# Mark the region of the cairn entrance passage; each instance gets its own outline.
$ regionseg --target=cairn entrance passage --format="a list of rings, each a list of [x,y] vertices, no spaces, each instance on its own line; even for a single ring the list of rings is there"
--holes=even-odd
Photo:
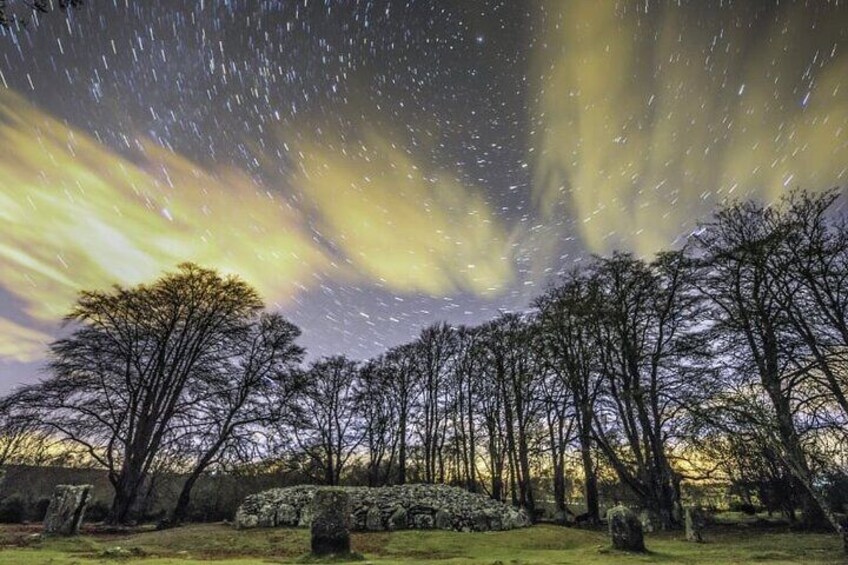
[[[362,487],[333,487],[348,494],[350,501],[350,527],[352,531],[374,531],[408,529],[436,529],[460,531],[487,531],[515,529],[530,526],[530,520],[525,512],[480,494],[471,493],[459,488],[440,485],[405,485],[376,488]],[[235,524],[236,528],[271,527],[309,527],[312,522],[312,502],[316,492],[328,489],[311,485],[267,490],[247,497],[236,513]]]

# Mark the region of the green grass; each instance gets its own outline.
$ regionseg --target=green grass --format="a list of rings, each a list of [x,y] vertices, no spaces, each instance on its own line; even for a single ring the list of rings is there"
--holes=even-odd
[[[683,541],[679,532],[647,535],[646,542],[650,552],[644,555],[633,555],[612,551],[603,532],[589,531],[541,525],[529,529],[487,533],[462,533],[435,531],[409,531],[390,533],[353,534],[353,550],[364,555],[369,563],[418,563],[510,565],[529,564],[639,564],[643,563],[720,565],[725,564],[823,564],[844,563],[840,541],[834,534],[791,533],[784,528],[719,527],[707,532],[707,544],[694,544]],[[293,563],[301,561],[308,550],[310,536],[306,530],[268,529],[237,531],[223,524],[189,526],[162,532],[144,531],[132,534],[92,534],[70,539],[37,539],[32,537],[39,527],[0,527],[0,564],[29,565],[41,564],[58,565],[110,564],[183,565],[213,562],[219,565],[243,565],[261,563]]]

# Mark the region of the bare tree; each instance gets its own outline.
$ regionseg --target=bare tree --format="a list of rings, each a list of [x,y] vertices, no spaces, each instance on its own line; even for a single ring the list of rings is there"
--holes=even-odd
[[[382,359],[383,370],[387,373],[387,380],[389,401],[397,408],[397,433],[398,455],[397,473],[393,480],[398,484],[405,484],[407,480],[409,444],[409,436],[415,408],[420,390],[416,379],[415,364],[415,344],[407,344],[389,350]]]
[[[568,391],[573,406],[584,481],[584,496],[589,522],[595,524],[600,522],[599,500],[596,464],[593,455],[593,416],[601,382],[597,372],[599,362],[600,346],[595,340],[597,334],[593,329],[599,306],[597,290],[591,278],[580,272],[573,272],[565,278],[563,282],[536,300],[535,304],[539,311],[540,334],[544,350],[544,357],[549,364],[549,368],[563,384],[563,390]]]
[[[817,526],[825,514],[833,526],[839,528],[815,486],[813,470],[805,448],[800,397],[809,372],[797,369],[797,360],[801,358],[801,342],[793,330],[793,324],[785,298],[780,291],[782,274],[775,262],[793,229],[782,219],[780,207],[766,207],[750,201],[729,206],[717,212],[712,221],[705,224],[695,238],[702,267],[699,288],[711,305],[711,334],[731,372],[726,374],[727,381],[738,391],[748,391],[723,406],[758,432],[772,446],[805,492],[803,499],[803,519],[808,526]],[[746,409],[733,409],[737,402],[746,402]],[[761,410],[750,409],[753,404],[761,406]]]
[[[336,356],[321,359],[313,363],[306,372],[304,384],[295,399],[301,406],[301,420],[292,429],[297,442],[320,472],[322,481],[328,485],[339,485],[347,462],[364,440],[361,417],[356,405],[359,368],[356,363],[342,356]]]
[[[533,327],[519,314],[504,314],[495,320],[483,326],[484,342],[491,366],[490,374],[501,393],[502,403],[502,413],[511,480],[516,484],[511,490],[516,503],[527,510],[533,517],[536,505],[530,464],[532,433],[536,425],[540,405],[537,391],[543,375],[542,366],[536,357],[533,342],[536,337]]]
[[[38,410],[42,425],[53,433],[85,449],[89,457],[107,469],[115,494],[108,520],[111,524],[130,521],[134,504],[161,447],[171,435],[175,416],[189,408],[185,392],[194,377],[220,364],[229,351],[221,345],[244,330],[245,324],[256,316],[263,305],[254,289],[235,276],[222,277],[218,272],[183,263],[177,271],[167,274],[152,284],[127,288],[116,286],[110,292],[84,291],[66,321],[74,328],[71,335],[51,345],[50,379],[18,392],[19,400]]]
[[[384,363],[383,357],[366,363],[361,367],[358,382],[356,401],[362,416],[365,436],[363,447],[367,450],[368,464],[368,484],[373,487],[387,484],[394,470],[399,443],[398,423],[400,410],[398,405],[393,402],[392,380],[394,376],[390,366]]]
[[[415,373],[420,386],[420,407],[418,429],[423,451],[424,481],[428,483],[445,482],[445,473],[444,447],[447,438],[446,434],[449,421],[446,415],[446,385],[456,347],[456,335],[454,329],[447,324],[437,324],[424,329],[415,343]]]
[[[656,514],[663,529],[669,529],[679,518],[680,506],[677,477],[670,460],[670,444],[674,438],[676,419],[685,406],[689,395],[697,388],[693,372],[686,371],[687,339],[698,327],[697,297],[691,290],[693,272],[682,253],[664,253],[649,265],[626,254],[616,254],[609,258],[599,260],[593,274],[598,284],[599,296],[596,341],[601,345],[600,372],[603,380],[601,396],[596,403],[594,431],[596,442],[622,481],[636,494],[642,505]]]
[[[287,407],[299,384],[294,377],[294,365],[302,360],[304,350],[294,343],[301,331],[278,314],[263,314],[222,346],[229,348],[225,355],[221,355],[219,362],[197,376],[187,388],[186,408],[178,417],[174,426],[184,441],[181,445],[182,458],[194,453],[193,461],[170,517],[170,524],[179,524],[186,518],[192,490],[200,476],[223,456],[232,455],[249,457],[254,439],[259,427],[268,423]]]

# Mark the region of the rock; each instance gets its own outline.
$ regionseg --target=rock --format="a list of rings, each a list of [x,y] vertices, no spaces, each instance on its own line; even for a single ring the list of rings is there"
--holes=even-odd
[[[286,504],[280,504],[277,508],[274,524],[276,526],[294,527],[298,525],[299,521],[299,512],[294,506]]]
[[[659,529],[659,518],[655,512],[647,509],[643,509],[638,513],[638,518],[642,526],[643,531],[646,532],[651,533]]]
[[[383,525],[382,514],[378,506],[374,505],[369,508],[366,514],[365,523],[365,528],[369,531],[383,531],[384,529]]]
[[[350,554],[350,520],[351,512],[350,497],[348,493],[340,489],[323,489],[316,491],[312,503],[311,544],[311,551],[314,556],[345,555]]]
[[[503,516],[499,513],[488,511],[483,512],[488,522],[488,528],[493,531],[499,531],[505,529]]]
[[[485,512],[480,512],[474,515],[474,529],[477,531],[487,531],[491,529],[488,518]]]
[[[443,509],[441,509],[436,512],[434,519],[435,528],[442,530],[453,530],[453,524],[451,515]]]
[[[44,533],[50,535],[74,536],[78,534],[83,520],[85,509],[91,497],[92,485],[57,485],[54,490],[44,520]]]
[[[404,507],[397,507],[390,516],[388,522],[388,530],[400,530],[407,529],[408,525],[408,516]]]
[[[300,527],[311,527],[313,516],[313,509],[311,504],[308,504],[300,509],[300,515],[299,520],[297,525]]]
[[[258,518],[257,516],[246,511],[240,507],[237,511],[234,520],[234,524],[237,529],[246,529],[258,527]]]
[[[687,541],[699,543],[703,542],[703,532],[706,522],[706,517],[703,509],[699,506],[686,507],[684,516],[685,526],[685,533]]]
[[[342,487],[350,496],[351,507],[350,526],[352,531],[376,531],[378,520],[382,530],[447,528],[458,531],[482,531],[518,528],[530,525],[526,512],[481,495],[445,485],[419,485],[413,484],[378,488],[356,487]],[[308,527],[312,522],[311,503],[315,493],[324,487],[298,486],[265,491],[247,497],[236,513],[234,525],[238,528],[250,528],[263,526]]]
[[[609,524],[609,534],[614,548],[620,550],[636,552],[645,552],[644,538],[643,534],[642,525],[634,513],[629,509],[620,505],[610,509],[607,516]]]
[[[425,513],[414,514],[411,521],[415,529],[425,530],[429,529],[433,529],[434,525],[434,519],[432,514]]]

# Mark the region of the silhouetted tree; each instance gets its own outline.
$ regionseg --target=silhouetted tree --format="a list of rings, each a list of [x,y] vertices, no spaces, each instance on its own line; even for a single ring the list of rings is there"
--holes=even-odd
[[[18,400],[39,410],[40,422],[53,433],[84,448],[90,458],[106,468],[116,494],[107,520],[111,523],[124,523],[130,520],[134,504],[162,445],[172,437],[175,416],[190,408],[186,392],[193,380],[219,366],[231,354],[227,342],[240,334],[261,309],[262,304],[255,290],[235,276],[225,276],[192,264],[182,264],[176,272],[168,273],[152,284],[127,288],[116,286],[110,291],[84,291],[66,321],[74,328],[70,335],[51,345],[50,378],[18,393]]]
[[[302,407],[301,419],[292,429],[297,442],[320,472],[321,480],[328,485],[339,485],[346,463],[364,440],[361,413],[357,406],[357,382],[359,371],[358,364],[342,356],[335,356],[321,359],[311,364],[305,375],[305,380],[296,397],[296,402]]]
[[[254,321],[220,345],[229,351],[222,351],[217,363],[208,366],[192,380],[187,389],[186,409],[178,415],[176,426],[181,437],[181,457],[194,454],[192,463],[170,518],[171,524],[178,524],[185,519],[189,506],[192,489],[203,473],[221,457],[229,454],[242,455],[248,460],[254,443],[253,436],[260,427],[271,421],[287,407],[299,384],[294,377],[294,366],[302,360],[304,350],[294,343],[301,331],[278,314],[263,314]]]

